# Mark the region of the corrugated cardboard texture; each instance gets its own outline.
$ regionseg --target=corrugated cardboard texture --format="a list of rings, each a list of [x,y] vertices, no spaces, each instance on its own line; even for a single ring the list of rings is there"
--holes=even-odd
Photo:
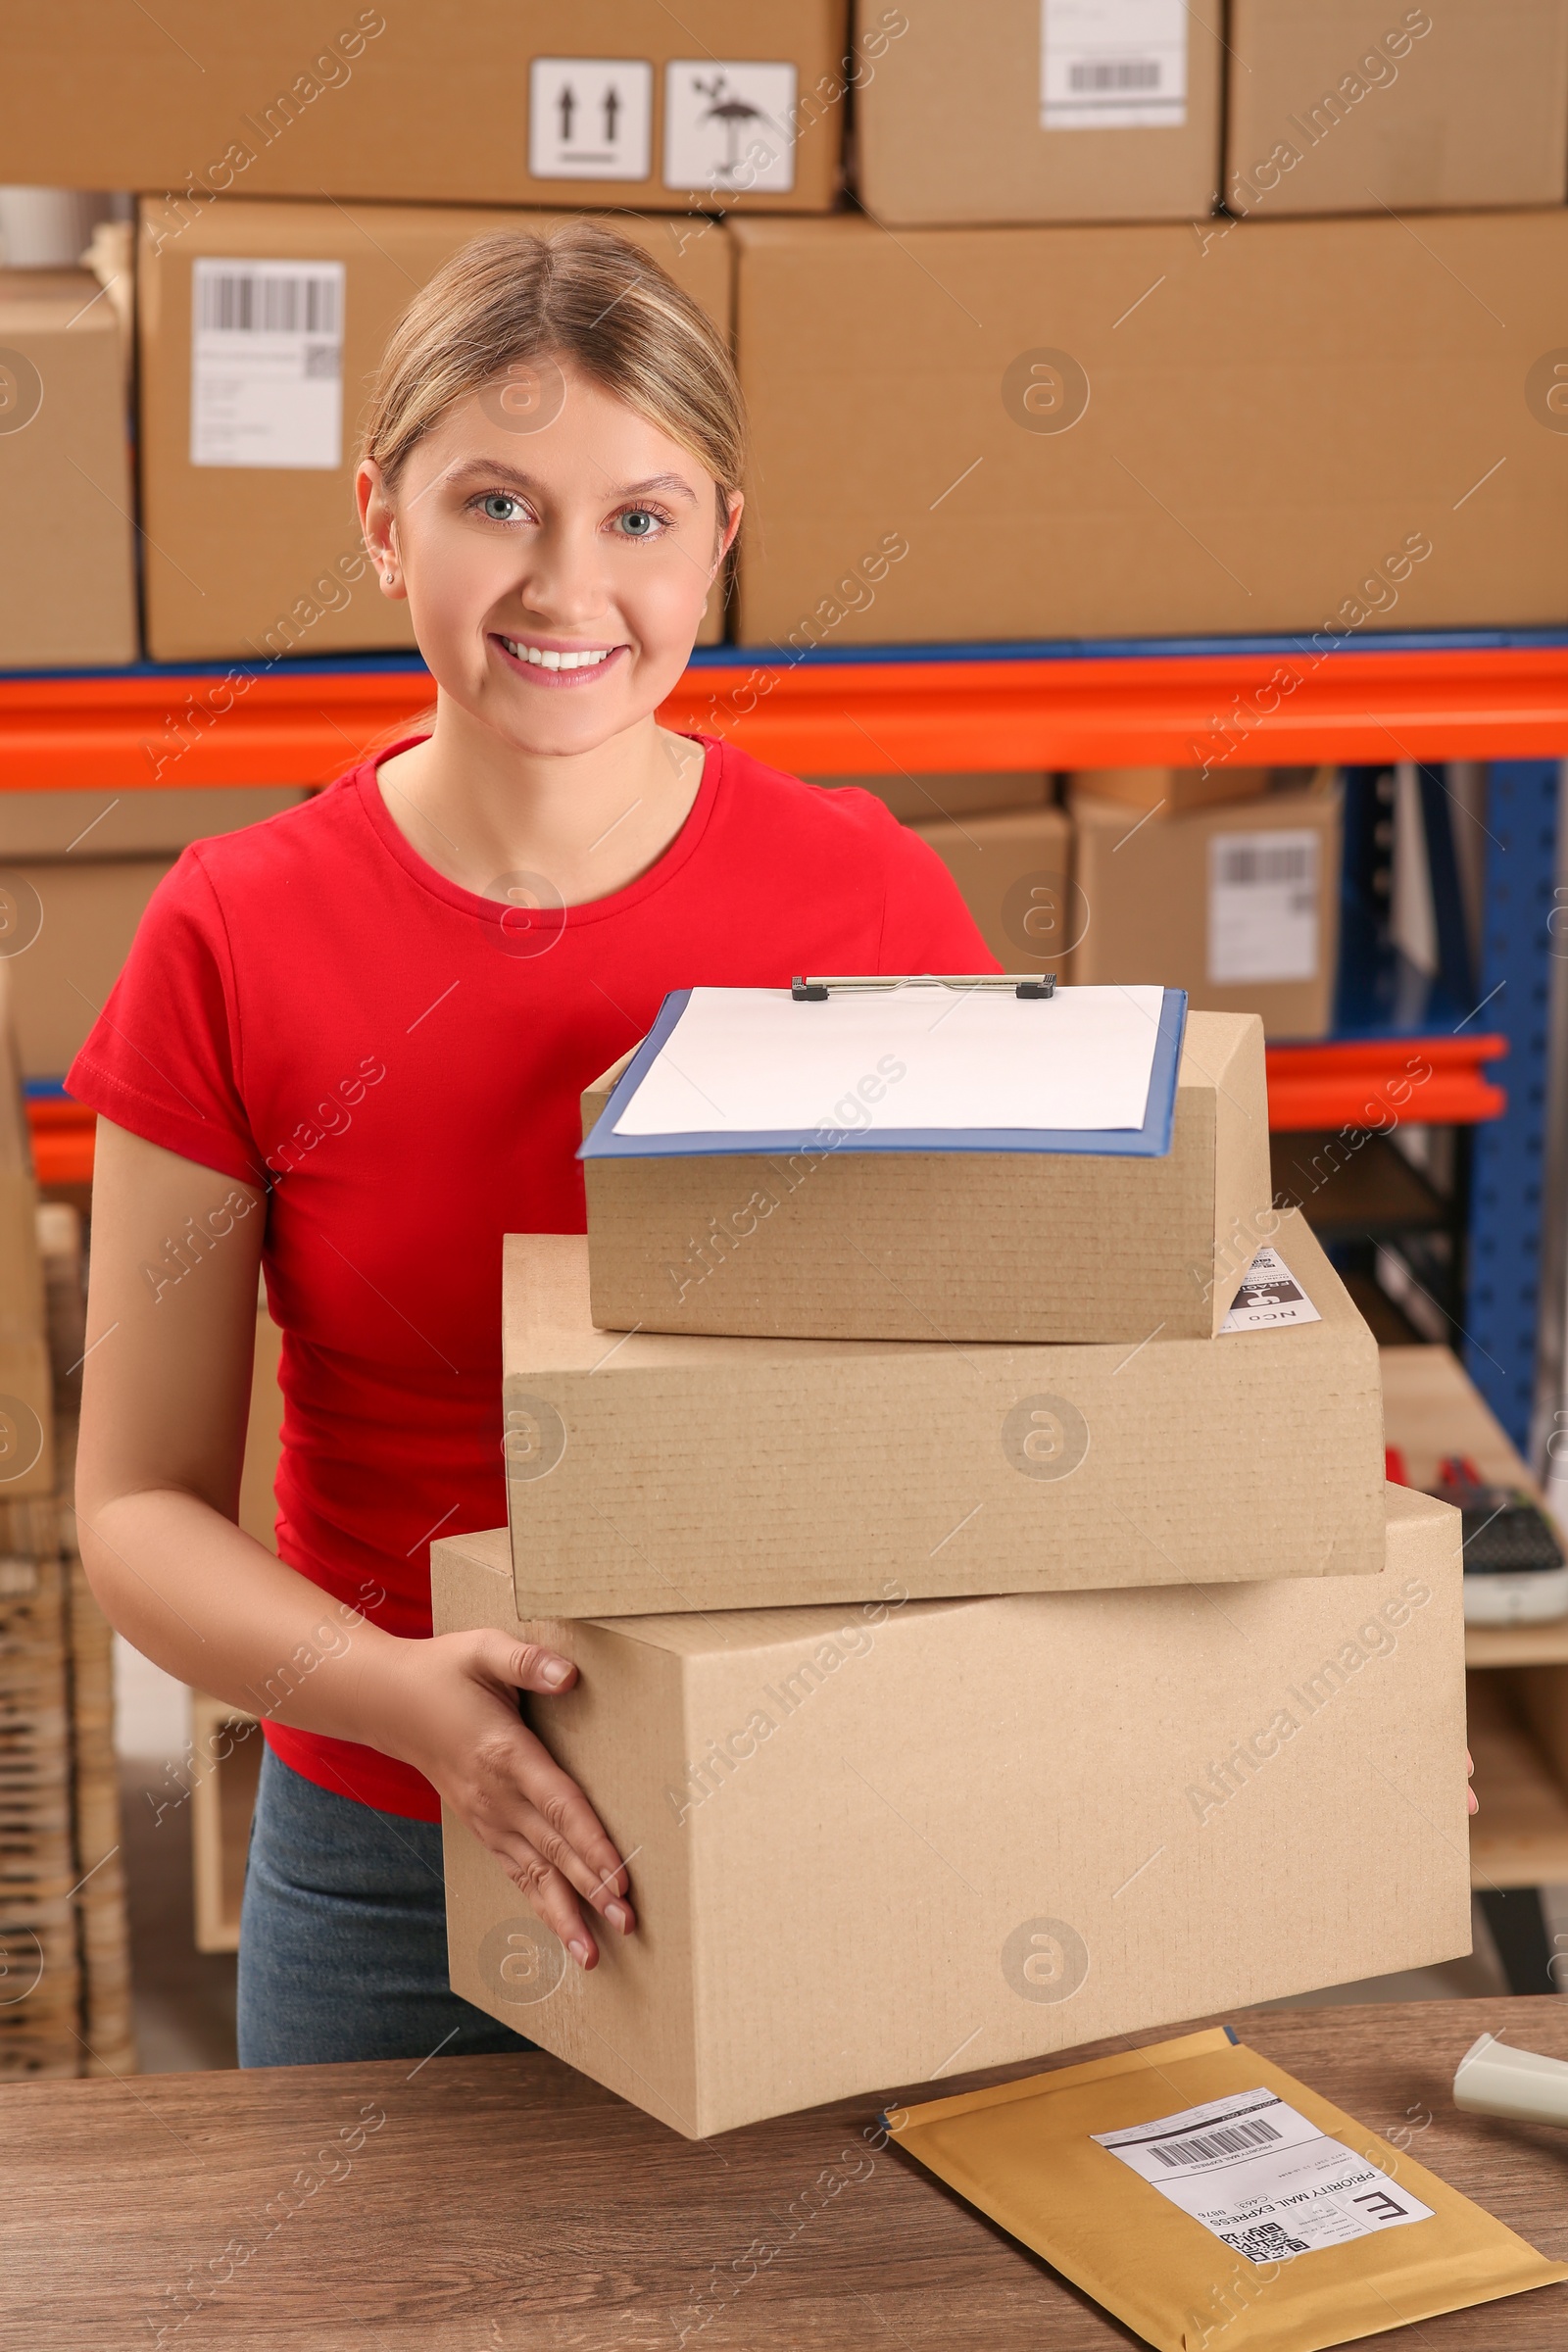
[[[0,271],[0,538],[9,552],[0,576],[0,664],[10,667],[119,664],[134,660],[137,650],[129,463],[122,336],[113,309],[88,271]]]
[[[912,827],[941,857],[957,883],[989,950],[1005,971],[1055,970],[1065,979],[1066,955],[1072,943],[1071,825],[1061,810],[1052,808],[969,817],[960,821],[919,822]]]
[[[449,1812],[444,1831],[451,1977],[456,1991],[684,2133],[705,2134],[819,2101],[964,2072],[1454,1956],[1470,1948],[1459,1557],[1455,1515],[1424,1495],[1387,1489],[1385,1576],[926,1604],[883,1594],[868,1608],[519,1626],[512,1610],[502,1532],[432,1545],[435,1629],[500,1626],[572,1654],[583,1681],[564,1701],[527,1701],[530,1722],[592,1800],[630,1867],[639,1933],[603,1936],[601,1965],[585,1977],[570,1965],[496,1862]]]
[[[192,842],[232,832],[295,806],[310,796],[301,788],[237,787],[230,789],[139,789],[119,793],[109,790],[7,791],[0,795],[0,858],[8,859],[64,859],[69,853],[80,861],[126,857],[172,857]]]
[[[352,488],[359,423],[390,332],[415,294],[452,254],[482,232],[503,226],[545,231],[570,217],[563,214],[229,201],[207,209],[172,237],[153,203],[143,202],[138,252],[141,374],[141,461],[149,653],[159,660],[247,658],[413,646],[407,606],[382,596],[363,552]],[[346,267],[342,462],[336,469],[193,466],[190,459],[192,262],[211,256],[340,262]],[[615,227],[644,247],[726,329],[731,310],[731,248],[722,226],[701,234],[677,221],[616,216]],[[700,642],[722,636],[722,577],[711,593]]]
[[[611,1335],[591,1325],[580,1236],[508,1237],[504,1283],[506,1449],[516,1597],[523,1611],[579,1616],[865,1600],[893,1580],[917,1596],[1362,1574],[1381,1567],[1382,1423],[1376,1344],[1298,1212],[1284,1211],[1272,1240],[1323,1318],[1313,1324],[1172,1342],[1151,1324],[1141,1344],[1038,1348]]]
[[[1158,1158],[992,1152],[800,1153],[787,1160],[741,1155],[595,1159],[584,1162],[594,1321],[608,1328],[849,1340],[1079,1342],[1210,1336],[1218,1327],[1252,1250],[1236,1262],[1235,1232],[1252,1233],[1272,1197],[1261,1033],[1255,1021],[1189,1017],[1178,1081],[1171,1152]],[[1031,850],[1018,891],[1017,923],[1057,919],[1059,904],[1049,875],[1038,900],[1032,875],[1060,853]],[[591,1088],[584,1111],[604,1098]]]
[[[170,858],[92,858],[79,853],[67,860],[19,862],[8,870],[7,886],[22,899],[24,924],[35,927],[29,945],[10,958],[13,1012],[23,1070],[26,1076],[61,1078],[94,1024],[121,970],[149,899],[173,860]]]
[[[1187,7],[1187,119],[1179,125],[1044,129],[1042,122],[1042,8],[1039,0],[992,0],[979,12],[970,0],[922,0],[907,12],[908,28],[887,51],[857,101],[859,187],[866,211],[894,225],[1192,219],[1209,214],[1219,186],[1222,65],[1219,0],[1196,0]]]
[[[1069,968],[1075,984],[1134,984],[1154,981],[1185,988],[1196,1007],[1257,1014],[1269,1039],[1309,1039],[1325,1036],[1332,1023],[1339,942],[1342,803],[1337,782],[1329,790],[1276,794],[1240,806],[1223,806],[1170,817],[1161,811],[1139,825],[1125,808],[1073,791],[1074,871],[1081,929]],[[1310,828],[1319,838],[1316,970],[1313,978],[1218,985],[1209,977],[1209,845],[1216,834],[1248,834]]]
[[[472,203],[558,203],[695,213],[703,197],[663,186],[663,66],[670,59],[795,61],[802,111],[793,191],[780,195],[746,193],[742,172],[721,201],[797,211],[825,210],[837,187],[844,105],[816,93],[843,80],[846,0],[683,0],[675,12],[654,0],[595,0],[591,9],[535,0],[522,15],[506,0],[426,0],[404,10],[345,6],[336,22],[307,0],[275,0],[264,11],[226,10],[207,0],[167,0],[156,10],[104,11],[94,0],[20,0],[7,14],[7,72],[0,85],[0,142],[11,176],[23,184],[173,190],[159,206],[173,224],[199,215],[215,193]],[[530,67],[533,57],[647,61],[653,69],[652,172],[646,180],[530,177]]]
[[[52,1384],[43,1282],[37,1243],[37,1196],[14,1025],[14,958],[0,958],[0,1499],[52,1494],[56,1477]]]
[[[901,231],[896,240],[865,220],[739,221],[738,350],[754,429],[755,471],[740,568],[740,640],[780,646],[1278,630],[1311,635],[1287,662],[1259,655],[1254,690],[1212,721],[1242,733],[1195,743],[1190,762],[1247,755],[1246,729],[1309,679],[1334,642],[1379,628],[1559,621],[1568,610],[1568,474],[1542,363],[1568,343],[1560,289],[1568,273],[1568,210],[1426,219],[1417,238],[1395,219],[1129,227]]]
[[[959,816],[1012,808],[1043,808],[1051,799],[1052,777],[1046,771],[1005,771],[908,775],[901,771],[885,775],[820,776],[808,779],[827,788],[859,787],[881,800],[902,822],[950,820]]]
[[[1568,13],[1558,0],[1429,0],[1421,7],[1387,5],[1385,0],[1232,0],[1226,191],[1234,210],[1254,216],[1562,203],[1568,174]]]

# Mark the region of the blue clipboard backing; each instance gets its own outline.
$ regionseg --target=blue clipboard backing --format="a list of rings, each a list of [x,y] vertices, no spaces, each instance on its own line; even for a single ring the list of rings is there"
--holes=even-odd
[[[575,1155],[580,1159],[783,1155],[813,1150],[898,1152],[979,1152],[1072,1155],[1160,1157],[1170,1153],[1176,1083],[1188,1003],[1185,990],[1164,989],[1143,1127],[1123,1130],[1071,1130],[844,1129],[827,1126],[806,1130],[619,1136],[613,1123],[629,1102],[679,1020],[692,993],[686,988],[666,995],[653,1027],[611,1093],[603,1112]],[[1050,999],[1033,1007],[1042,1018],[1050,1019]],[[802,1004],[801,1017],[810,1018],[811,1006]]]

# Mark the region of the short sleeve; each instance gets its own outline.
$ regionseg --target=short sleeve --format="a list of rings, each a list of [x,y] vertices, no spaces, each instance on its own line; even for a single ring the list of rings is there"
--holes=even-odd
[[[117,1124],[161,1148],[260,1189],[269,1185],[264,1156],[249,1127],[239,1085],[240,1054],[232,964],[221,907],[196,848],[190,848],[160,883],[146,908],[120,978],[65,1080],[68,1094]]]
[[[883,931],[879,954],[879,970],[889,973],[991,973],[1003,968],[985,942],[950,871],[935,850],[915,833],[889,818],[892,834],[889,846]]]

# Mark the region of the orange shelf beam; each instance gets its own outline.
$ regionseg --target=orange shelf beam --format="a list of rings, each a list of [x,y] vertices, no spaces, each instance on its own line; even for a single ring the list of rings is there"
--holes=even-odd
[[[1568,754],[1568,647],[1340,652],[1326,657],[1290,651],[1005,660],[892,660],[772,666],[749,661],[690,668],[661,713],[667,725],[725,736],[766,762],[808,774],[1195,763],[1225,756],[1250,763],[1553,757]],[[421,670],[324,669],[286,664],[255,677],[170,673],[0,681],[0,788],[126,790],[157,786],[322,785],[431,708],[432,683]]]

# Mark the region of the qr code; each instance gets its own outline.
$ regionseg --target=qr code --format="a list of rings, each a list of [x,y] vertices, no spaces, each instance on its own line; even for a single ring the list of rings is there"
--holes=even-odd
[[[1309,2250],[1307,2243],[1292,2236],[1277,2223],[1263,2223],[1242,2230],[1216,2232],[1224,2242],[1254,2264],[1274,2263]]]

